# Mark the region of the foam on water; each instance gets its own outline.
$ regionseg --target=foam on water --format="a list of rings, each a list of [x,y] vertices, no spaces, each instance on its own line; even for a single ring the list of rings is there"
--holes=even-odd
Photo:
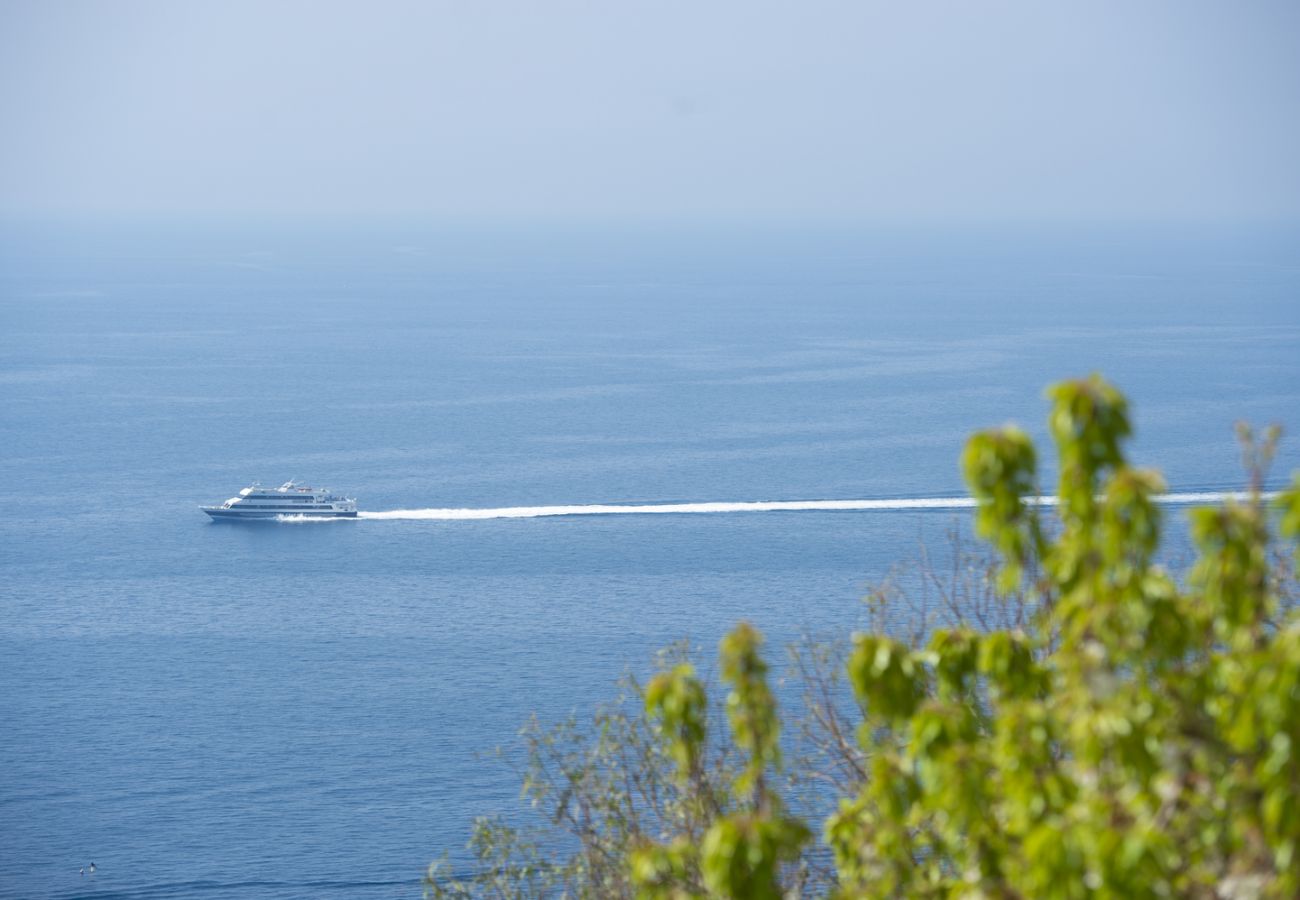
[[[927,498],[712,502],[629,505],[608,504],[491,508],[432,508],[358,512],[358,518],[378,520],[473,520],[594,515],[690,514],[795,511],[871,511],[956,510],[974,508],[976,502],[970,497],[939,498]],[[1159,503],[1170,504],[1216,503],[1231,499],[1241,500],[1250,496],[1243,492],[1166,493],[1157,497]],[[1031,498],[1032,505],[1056,506],[1056,497]],[[1266,494],[1266,500],[1275,495]]]

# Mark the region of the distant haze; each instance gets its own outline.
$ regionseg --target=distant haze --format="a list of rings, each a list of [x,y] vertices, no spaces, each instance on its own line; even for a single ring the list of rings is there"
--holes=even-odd
[[[587,2],[50,2],[0,4],[0,211],[9,215],[178,213],[369,215],[545,219],[672,217],[771,220],[1293,220],[1300,211],[1300,3],[1295,0],[1020,2]]]

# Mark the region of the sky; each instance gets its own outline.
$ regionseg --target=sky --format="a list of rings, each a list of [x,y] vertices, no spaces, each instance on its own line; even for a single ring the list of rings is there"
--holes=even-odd
[[[906,221],[1295,221],[1300,217],[1300,6],[1296,0],[928,0],[875,2],[441,0],[136,2],[132,0],[0,0],[0,215],[80,214],[395,215],[440,219],[684,219]]]

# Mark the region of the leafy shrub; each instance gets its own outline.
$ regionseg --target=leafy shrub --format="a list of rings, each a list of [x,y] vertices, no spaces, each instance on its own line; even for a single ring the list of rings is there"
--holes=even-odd
[[[891,897],[1295,897],[1300,893],[1300,620],[1277,575],[1260,476],[1277,435],[1247,445],[1253,486],[1247,497],[1190,513],[1197,560],[1181,581],[1158,565],[1161,477],[1127,464],[1122,446],[1131,431],[1126,400],[1115,388],[1095,376],[1052,386],[1050,428],[1060,460],[1056,503],[1037,503],[1036,448],[1013,426],[974,435],[961,460],[977,505],[976,529],[1000,554],[996,586],[1015,595],[1027,626],[979,630],[964,622],[935,630],[924,647],[879,633],[855,635],[844,670],[858,708],[856,730],[837,713],[824,647],[800,658],[806,685],[822,699],[806,707],[834,760],[844,795],[821,831],[834,867],[819,877],[812,833],[782,802],[780,723],[755,629],[742,623],[720,645],[730,739],[711,734],[708,692],[680,653],[645,686],[628,682],[646,714],[601,713],[594,742],[573,724],[555,731],[532,729],[529,792],[579,844],[559,862],[500,822],[481,822],[473,845],[484,868],[473,880],[457,881],[433,866],[425,885],[432,896],[534,895],[771,898],[809,893]],[[1277,497],[1283,536],[1300,535],[1300,481]]]

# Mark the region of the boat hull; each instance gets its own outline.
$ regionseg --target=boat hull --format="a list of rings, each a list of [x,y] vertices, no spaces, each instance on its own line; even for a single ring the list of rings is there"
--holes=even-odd
[[[357,518],[357,511],[327,511],[307,510],[288,512],[259,511],[201,507],[202,511],[208,514],[213,520],[222,521],[258,520],[262,521],[275,520],[284,517],[299,518]]]

